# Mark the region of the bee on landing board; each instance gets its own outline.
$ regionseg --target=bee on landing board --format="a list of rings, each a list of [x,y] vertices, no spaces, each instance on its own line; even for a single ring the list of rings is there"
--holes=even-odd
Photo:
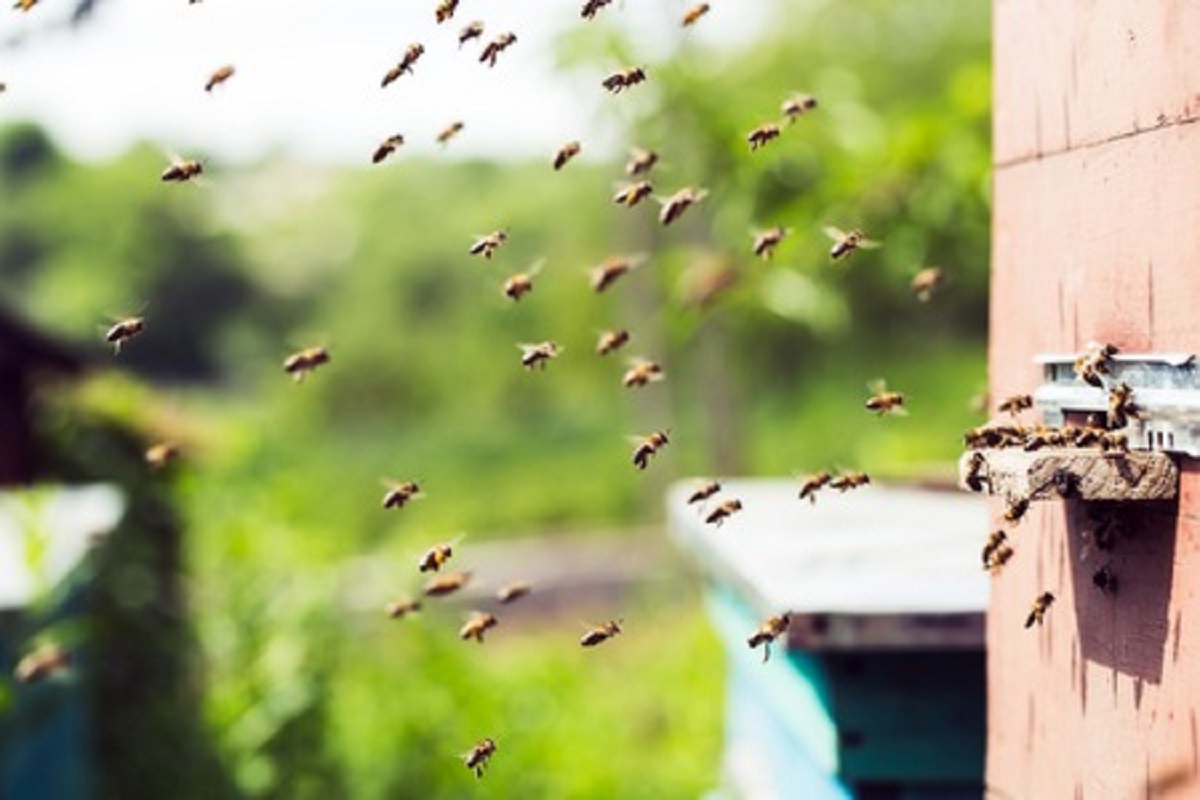
[[[385,612],[389,618],[395,619],[399,619],[413,613],[418,612],[421,608],[421,601],[414,599],[406,598],[389,603],[385,607]]]
[[[495,66],[499,54],[508,48],[517,41],[516,35],[511,32],[505,32],[486,45],[479,58],[480,63],[486,63],[490,69]]]
[[[834,242],[829,254],[831,259],[838,260],[847,258],[859,249],[875,249],[882,245],[878,242],[867,238],[861,230],[856,229],[846,232],[832,226],[825,226],[824,231]]]
[[[412,74],[414,66],[424,53],[425,49],[421,43],[414,43],[409,45],[400,61],[393,67],[387,71],[381,82],[381,88],[385,88],[405,74]]]
[[[716,494],[721,490],[721,484],[716,481],[711,481],[703,484],[696,489],[688,498],[686,502],[689,505],[701,503]]]
[[[1054,595],[1047,591],[1038,596],[1034,602],[1031,611],[1025,621],[1024,628],[1030,628],[1036,623],[1040,626],[1042,623],[1046,613],[1055,599]]]
[[[423,591],[426,596],[435,597],[442,597],[453,593],[463,588],[470,581],[471,573],[464,571],[457,571],[434,575],[425,585]]]
[[[318,346],[304,349],[291,355],[284,361],[283,368],[286,373],[292,376],[296,382],[301,382],[308,375],[321,366],[330,362],[330,354],[326,348]]]
[[[178,445],[172,442],[160,442],[147,449],[144,454],[144,460],[152,470],[161,470],[177,459],[180,454],[180,449]]]
[[[632,360],[631,365],[622,378],[622,385],[627,388],[642,387],[650,383],[663,380],[665,376],[662,366],[656,362],[643,359]]]
[[[765,260],[770,259],[775,249],[787,235],[789,231],[782,227],[777,226],[758,233],[754,235],[753,251],[754,255]]]
[[[778,125],[773,123],[768,123],[759,126],[748,133],[746,139],[752,152],[759,149],[780,136],[781,131]]]
[[[790,624],[790,613],[784,613],[777,616],[773,616],[764,621],[757,631],[747,639],[748,646],[753,649],[763,645],[764,651],[763,663],[768,662],[770,655],[770,646],[777,638],[786,632]]]
[[[690,187],[685,187],[661,201],[662,205],[659,217],[660,223],[665,226],[669,225],[679,219],[691,206],[702,201],[708,194],[706,189],[698,189]]]
[[[481,38],[485,29],[483,21],[472,21],[462,28],[458,35],[458,43],[460,48],[469,41],[476,39]]]
[[[119,354],[124,344],[144,331],[145,323],[144,318],[140,316],[133,316],[116,321],[105,333],[105,340],[114,346],[114,355]]]
[[[459,4],[459,0],[441,0],[437,6],[435,13],[436,22],[440,24],[451,19],[456,11]]]
[[[920,302],[924,303],[929,302],[944,283],[946,278],[944,270],[938,267],[928,267],[917,272],[911,280],[910,287]]]
[[[590,20],[594,18],[598,12],[606,6],[610,4],[614,0],[586,0],[581,11],[581,16],[583,19]]]
[[[854,471],[840,476],[833,479],[828,484],[830,488],[838,490],[841,493],[870,484],[870,478],[866,473],[859,471]]]
[[[781,111],[790,123],[794,123],[799,117],[816,108],[818,104],[816,98],[810,95],[804,94],[795,94],[784,101],[781,106]]]
[[[669,443],[668,431],[657,431],[647,436],[636,438],[637,443],[632,456],[632,463],[640,470],[645,470],[648,466],[651,458]]]
[[[478,237],[469,250],[470,255],[481,255],[486,259],[490,259],[496,250],[507,242],[508,235],[506,230],[500,229],[483,236]]]
[[[800,500],[808,499],[810,503],[815,504],[817,491],[829,484],[833,481],[833,476],[827,471],[822,470],[815,473],[804,479],[801,483],[798,496]]]
[[[395,152],[400,147],[406,142],[402,134],[395,134],[388,137],[379,144],[373,153],[372,160],[372,164],[379,164]]]
[[[658,153],[652,150],[638,148],[634,148],[631,152],[630,158],[627,162],[625,168],[626,174],[631,177],[646,174],[657,164],[659,157]]]
[[[476,743],[468,753],[464,754],[463,759],[467,768],[473,771],[477,779],[482,777],[485,767],[498,748],[496,744],[491,738],[485,738]]]
[[[619,94],[623,91],[646,80],[646,74],[643,67],[633,67],[618,71],[609,75],[602,80],[602,86],[612,94]]]
[[[712,511],[706,515],[705,520],[706,524],[712,524],[719,528],[723,525],[724,521],[744,508],[740,499],[732,498],[723,502]]]
[[[199,160],[183,159],[176,159],[160,174],[160,179],[164,182],[174,182],[181,183],[189,181],[203,173],[204,169],[203,165]]]
[[[635,183],[622,185],[612,199],[615,204],[631,207],[638,205],[641,201],[650,196],[653,192],[653,184],[649,181],[640,181]]]
[[[482,645],[486,631],[498,625],[498,620],[492,613],[475,611],[459,631],[459,638],[465,641],[473,639]]]
[[[559,171],[564,167],[576,156],[581,152],[581,143],[578,141],[570,141],[561,147],[556,153],[553,162],[553,167],[555,171]]]
[[[438,133],[436,140],[439,145],[445,146],[464,129],[465,125],[462,121],[454,121]]]
[[[628,331],[624,329],[617,329],[602,332],[597,343],[596,350],[597,354],[601,356],[605,356],[615,351],[628,343],[631,337]]]
[[[544,370],[548,361],[558,356],[562,348],[553,341],[545,341],[540,343],[530,344],[518,344],[517,347],[522,351],[521,362],[522,366],[528,370],[538,367]]]
[[[14,676],[18,683],[25,684],[33,684],[60,673],[70,665],[70,654],[58,644],[47,644],[39,647],[21,658],[14,671]]]
[[[502,604],[508,604],[513,602],[530,594],[533,588],[531,584],[525,581],[517,581],[506,585],[498,590],[496,594],[496,600]]]
[[[593,647],[613,637],[622,632],[621,626],[622,620],[609,621],[590,629],[581,637],[580,644],[584,647]]]
[[[710,11],[710,4],[706,2],[702,2],[690,7],[684,14],[681,21],[682,27],[689,27],[693,25],[701,19],[706,14]]]
[[[232,65],[224,65],[215,70],[208,79],[204,87],[206,92],[212,92],[215,87],[225,82],[235,74],[235,67]]]

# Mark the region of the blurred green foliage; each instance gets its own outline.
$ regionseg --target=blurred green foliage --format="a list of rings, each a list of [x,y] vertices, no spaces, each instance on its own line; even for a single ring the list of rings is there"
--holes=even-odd
[[[608,527],[660,517],[661,489],[671,477],[708,473],[778,474],[833,465],[895,476],[949,475],[961,430],[975,420],[967,402],[983,385],[988,243],[989,61],[986,3],[777,0],[762,38],[734,49],[713,49],[683,35],[672,49],[646,52],[613,12],[561,40],[562,66],[592,89],[604,63],[646,63],[651,81],[617,100],[627,142],[661,150],[657,193],[704,185],[711,194],[671,229],[657,226],[654,203],[627,210],[609,202],[622,164],[577,161],[558,174],[545,165],[409,157],[371,170],[332,170],[274,160],[251,169],[210,166],[206,186],[162,186],[162,157],[144,147],[102,166],[73,164],[33,125],[10,125],[0,136],[0,288],[51,329],[92,345],[97,360],[108,358],[98,334],[108,316],[145,312],[149,324],[118,362],[156,383],[152,391],[109,379],[87,387],[75,401],[138,427],[149,438],[181,439],[187,460],[176,481],[189,535],[186,560],[196,627],[204,650],[207,723],[239,792],[259,797],[457,797],[469,788],[494,797],[694,797],[718,780],[721,657],[687,583],[676,599],[631,597],[599,613],[636,619],[625,636],[600,652],[579,653],[574,621],[542,620],[500,631],[483,651],[456,641],[457,611],[394,623],[344,603],[344,565],[362,557],[395,569],[397,593],[411,587],[410,563],[427,544],[466,531],[469,543],[516,532]],[[624,355],[600,359],[591,353],[601,328],[630,327],[633,352],[664,361],[669,380],[636,393],[619,387]],[[812,92],[821,105],[752,155],[744,138],[795,91]],[[606,295],[591,293],[586,270],[616,253],[646,253],[647,261]],[[631,468],[626,435],[671,426],[673,442],[645,475]],[[861,407],[874,378],[908,394],[911,417],[873,421]],[[831,265],[823,225],[862,229],[885,245]],[[291,349],[324,343],[333,361],[300,385],[286,379],[279,363]],[[378,509],[382,477],[419,479],[429,497],[393,515]],[[484,781],[477,783],[455,758],[483,735],[495,735],[501,748]],[[546,371],[521,371],[515,343],[551,338],[566,350]],[[930,304],[917,303],[906,285],[920,267],[941,264],[951,281]],[[516,305],[500,295],[504,277],[546,258],[534,292]],[[751,257],[752,232],[777,224],[792,229],[771,262]],[[491,263],[467,255],[474,237],[500,227],[511,237]],[[704,303],[700,296],[721,276],[733,284]]]

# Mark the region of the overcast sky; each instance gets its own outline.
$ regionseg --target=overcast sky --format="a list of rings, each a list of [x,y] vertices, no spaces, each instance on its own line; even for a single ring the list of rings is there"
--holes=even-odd
[[[77,156],[88,159],[107,158],[142,138],[185,156],[197,149],[224,159],[249,160],[283,147],[305,160],[363,164],[379,141],[391,133],[404,133],[411,149],[430,150],[437,131],[456,118],[467,122],[454,152],[493,155],[546,155],[569,139],[584,139],[586,153],[617,145],[596,108],[619,99],[607,97],[597,84],[556,71],[554,42],[568,26],[590,25],[579,18],[580,0],[462,0],[454,20],[439,26],[433,21],[437,0],[202,0],[107,0],[89,23],[75,32],[56,27],[71,10],[68,0],[43,0],[30,13],[18,13],[5,1],[0,8],[0,39],[28,34],[20,45],[0,48],[0,79],[9,87],[0,97],[0,122],[30,118],[45,124],[57,140]],[[695,0],[618,0],[599,14],[634,31],[639,57],[659,58],[685,36],[723,46],[750,38],[763,25],[768,0],[711,0],[712,12],[686,34],[677,27],[681,14]],[[485,41],[509,29],[519,40],[490,71],[478,62],[479,42],[458,50],[457,31],[474,18],[486,22]],[[413,41],[427,47],[414,72],[381,90],[380,79]],[[209,95],[202,88],[211,71],[227,62],[236,66],[237,75]]]

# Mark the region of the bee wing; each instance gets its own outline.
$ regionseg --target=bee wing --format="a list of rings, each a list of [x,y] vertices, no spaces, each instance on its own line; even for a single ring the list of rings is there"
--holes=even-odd
[[[876,395],[881,394],[887,391],[887,384],[885,378],[875,378],[867,383],[867,387],[872,395]]]
[[[822,229],[826,236],[835,241],[840,241],[846,237],[846,233],[835,226],[827,225],[822,228]]]
[[[540,257],[527,269],[524,271],[527,276],[531,277],[535,277],[541,273],[548,262],[547,257]]]
[[[877,249],[882,247],[882,243],[876,240],[861,238],[856,246],[861,249]]]

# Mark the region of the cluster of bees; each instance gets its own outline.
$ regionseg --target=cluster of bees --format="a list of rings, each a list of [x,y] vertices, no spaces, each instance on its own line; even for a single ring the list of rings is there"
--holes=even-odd
[[[970,453],[962,480],[970,490],[980,492],[990,488],[987,459],[981,450],[1019,448],[1029,453],[1046,448],[1094,449],[1111,459],[1124,458],[1129,452],[1128,435],[1121,430],[1140,414],[1132,388],[1124,382],[1106,383],[1103,377],[1110,374],[1111,359],[1120,351],[1111,344],[1089,343],[1074,362],[1073,371],[1078,379],[1091,386],[1108,391],[1107,408],[1104,413],[1088,413],[1081,425],[1046,426],[1042,424],[1026,425],[1019,422],[1020,416],[1034,406],[1032,395],[1020,394],[1004,398],[996,408],[1012,418],[1012,422],[993,422],[965,431],[963,443]],[[1107,504],[1097,503],[1088,506],[1088,523],[1084,530],[1086,545],[1081,555],[1086,559],[1093,548],[1106,552],[1112,549],[1122,526],[1117,515]],[[981,552],[982,568],[997,576],[1015,553],[1007,530],[997,529],[989,534]],[[1050,475],[1047,488],[1053,488],[1062,499],[1078,496],[1079,476],[1065,468],[1056,468]],[[1055,599],[1053,592],[1045,591],[1037,595],[1025,622],[1026,629],[1041,624]],[[1118,581],[1109,561],[1093,570],[1092,584],[1105,595],[1116,594]],[[1012,525],[1019,523],[1030,507],[1029,497],[1008,497],[1002,520]]]

